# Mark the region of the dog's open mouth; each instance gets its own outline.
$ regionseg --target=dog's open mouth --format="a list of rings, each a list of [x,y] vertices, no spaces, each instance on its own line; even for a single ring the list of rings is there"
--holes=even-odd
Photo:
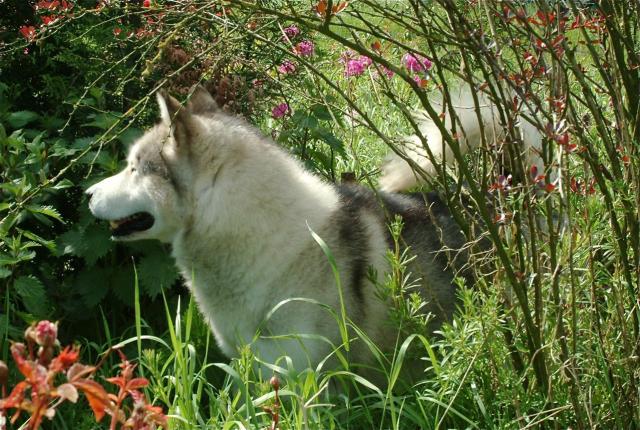
[[[111,228],[112,235],[115,237],[127,236],[133,233],[147,230],[153,226],[155,220],[152,215],[146,212],[139,212],[124,218],[110,221],[109,223]]]

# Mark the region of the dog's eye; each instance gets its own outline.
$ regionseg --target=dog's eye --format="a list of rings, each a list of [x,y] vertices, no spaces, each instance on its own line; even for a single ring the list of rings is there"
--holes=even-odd
[[[136,172],[137,169],[133,166],[132,165],[130,169],[132,173]]]

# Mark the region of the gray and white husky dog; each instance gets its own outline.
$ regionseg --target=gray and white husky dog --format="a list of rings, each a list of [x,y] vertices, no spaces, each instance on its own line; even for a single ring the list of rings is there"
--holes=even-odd
[[[393,244],[387,222],[397,216],[403,219],[402,244],[417,256],[408,266],[432,315],[431,331],[450,319],[456,307],[456,290],[450,260],[441,249],[460,250],[466,241],[442,202],[435,196],[420,197],[373,191],[354,184],[334,185],[305,170],[302,164],[242,119],[221,111],[205,88],[197,87],[185,106],[169,95],[158,95],[161,120],[132,146],[123,171],[88,188],[90,210],[97,218],[109,221],[114,240],[156,239],[171,244],[173,256],[224,354],[237,357],[240,346],[248,344],[259,358],[269,363],[287,355],[297,370],[318,364],[343,342],[335,318],[318,302],[340,312],[340,295],[328,260],[309,230],[321,237],[331,250],[339,272],[345,313],[382,351],[393,349],[398,331],[388,320],[390,305],[377,296],[375,282],[383,280],[391,268],[385,253]],[[371,358],[362,342],[350,348],[356,361],[371,365]]]

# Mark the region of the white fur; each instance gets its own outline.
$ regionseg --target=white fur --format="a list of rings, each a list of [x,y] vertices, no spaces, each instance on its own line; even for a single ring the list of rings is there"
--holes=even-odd
[[[503,129],[499,122],[499,116],[495,106],[488,96],[482,93],[477,93],[480,122],[474,101],[470,92],[466,90],[451,91],[452,105],[457,116],[456,131],[459,137],[461,154],[464,154],[477,148],[482,142],[482,130],[480,124],[484,126],[485,137],[489,143],[494,143],[500,148],[500,141],[504,136]],[[379,185],[381,190],[391,192],[403,191],[423,182],[423,178],[405,160],[393,153],[383,167]],[[439,128],[425,112],[418,112],[415,119],[438,166],[442,162],[451,167],[455,162],[454,153],[443,138]],[[523,117],[519,125],[524,145],[521,149],[527,166],[535,165],[541,173],[544,167],[540,154],[542,137],[538,129]],[[417,163],[424,175],[433,177],[438,173],[420,139],[415,135],[408,138],[399,147],[406,157]],[[451,133],[453,121],[447,107],[444,118],[444,127]],[[441,101],[435,100],[431,103],[442,112],[443,106]]]

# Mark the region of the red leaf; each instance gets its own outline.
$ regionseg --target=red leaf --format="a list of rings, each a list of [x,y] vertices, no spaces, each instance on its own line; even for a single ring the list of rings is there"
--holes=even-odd
[[[130,390],[134,390],[139,388],[146,387],[149,383],[149,381],[145,378],[139,377],[141,378],[136,378],[132,379],[128,382],[126,387],[128,391]]]
[[[85,379],[81,379],[71,383],[75,386],[75,387],[83,391],[88,400],[97,421],[101,421],[105,414],[105,410],[111,407],[107,391],[99,384],[93,380]]]
[[[322,16],[324,16],[327,10],[327,4],[326,0],[321,0],[316,4],[315,9],[318,14]]]
[[[54,358],[49,366],[50,371],[58,372],[66,369],[70,367],[78,360],[79,356],[79,352],[77,347],[68,346],[59,353],[57,357]]]
[[[572,177],[570,180],[570,188],[572,192],[577,193],[581,190],[581,184],[574,178],[576,177]]]
[[[554,191],[556,187],[555,186],[555,185],[551,183],[547,183],[545,186],[545,191],[549,193]]]
[[[567,133],[563,133],[563,134],[556,137],[556,140],[559,145],[567,145],[569,141],[569,134]]]
[[[338,5],[334,5],[332,8],[332,13],[335,14],[336,14],[342,11],[348,4],[348,2],[344,1],[346,2],[339,3]]]
[[[24,399],[24,391],[28,388],[29,384],[25,381],[21,381],[14,387],[9,396],[4,399],[0,399],[0,409],[15,408],[19,407]]]
[[[32,379],[35,368],[35,363],[31,361],[25,359],[24,355],[26,350],[25,344],[20,343],[13,343],[10,348],[12,356],[20,372],[26,378],[30,380]]]
[[[24,26],[24,25],[19,28],[19,32],[28,40],[31,41],[35,38],[36,32],[36,28],[33,26]]]
[[[125,380],[122,376],[118,376],[116,377],[106,378],[107,381],[115,385],[116,385],[122,389],[126,388],[125,387]]]

